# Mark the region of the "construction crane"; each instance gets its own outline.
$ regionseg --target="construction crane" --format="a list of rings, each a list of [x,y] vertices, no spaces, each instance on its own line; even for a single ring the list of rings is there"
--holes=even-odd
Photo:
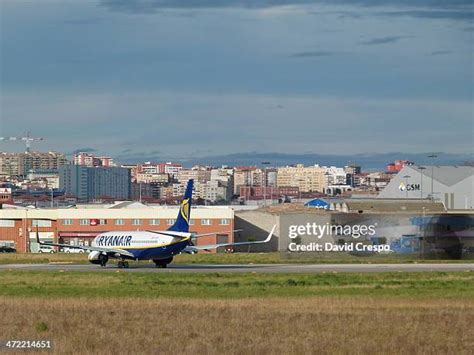
[[[24,141],[26,146],[26,152],[29,153],[31,148],[31,142],[36,141],[43,141],[44,139],[40,137],[32,137],[30,134],[30,132],[27,132],[25,136],[19,137],[0,137],[0,141]]]

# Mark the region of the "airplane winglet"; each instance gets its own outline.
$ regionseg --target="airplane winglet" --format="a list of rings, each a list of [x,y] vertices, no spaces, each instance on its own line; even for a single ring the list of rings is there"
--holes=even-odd
[[[264,239],[263,243],[266,243],[270,241],[277,226],[276,223],[271,230],[269,234],[265,240]]]

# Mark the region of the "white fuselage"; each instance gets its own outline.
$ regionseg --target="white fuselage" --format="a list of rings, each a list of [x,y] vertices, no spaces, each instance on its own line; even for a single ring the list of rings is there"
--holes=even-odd
[[[166,231],[162,232],[136,231],[119,231],[115,232],[109,232],[103,233],[94,238],[91,245],[94,246],[113,249],[127,249],[161,247],[168,245],[178,241],[182,241],[185,238],[189,238],[191,234],[182,232],[170,232]]]
[[[91,246],[109,249],[116,249],[125,250],[133,254],[135,259],[144,259],[163,258],[178,254],[189,244],[191,233],[168,231],[157,232],[145,231],[121,231],[113,232],[114,231],[100,234],[93,240]]]

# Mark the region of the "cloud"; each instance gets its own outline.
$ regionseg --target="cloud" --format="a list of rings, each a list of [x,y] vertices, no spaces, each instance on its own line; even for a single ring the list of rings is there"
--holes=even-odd
[[[351,10],[328,12],[340,19],[358,19],[365,16],[411,17],[415,18],[447,20],[470,22],[474,21],[474,8],[472,0],[224,0],[197,0],[189,1],[167,0],[100,0],[99,5],[111,11],[135,14],[152,14],[160,12],[164,15],[169,14],[168,10],[181,10],[173,15],[177,16],[185,10],[218,9],[230,9],[234,8],[253,10],[260,10],[290,7],[294,9],[298,7],[305,7],[309,14],[320,14],[320,9],[315,10],[315,6],[319,5],[338,6],[350,6]],[[378,9],[381,11],[367,13],[367,9]]]
[[[325,4],[344,5],[372,6],[370,7],[381,6],[404,6],[419,7],[452,8],[472,5],[472,0],[225,0],[194,0],[190,1],[182,0],[101,0],[100,4],[104,6],[127,7],[125,6],[133,7],[138,9],[147,7],[150,8],[222,8],[229,7],[234,8],[238,7],[243,8],[260,8],[290,5]]]
[[[102,153],[121,160],[138,159],[153,160],[188,156],[193,152],[210,150],[220,155],[247,150],[297,153],[311,150],[320,153],[341,154],[347,152],[359,153],[375,151],[382,152],[400,150],[417,152],[421,151],[442,150],[449,152],[467,152],[472,150],[471,123],[472,100],[408,99],[399,99],[327,97],[308,95],[215,94],[170,92],[123,93],[119,95],[83,94],[76,92],[58,94],[36,93],[30,99],[21,94],[23,105],[19,108],[8,94],[3,98],[3,113],[8,119],[3,124],[16,131],[25,126],[45,137],[45,148],[61,151],[70,151],[77,147],[76,151],[96,149]],[[79,106],[73,104],[57,112],[54,103],[59,100],[73,102],[70,98],[58,96],[70,96],[80,103],[86,100],[104,102],[109,106],[109,120],[96,122],[93,129],[85,130],[81,121],[76,125],[57,124],[56,115],[62,119]],[[91,119],[104,116],[100,105],[91,105],[88,115]],[[50,104],[54,108],[49,110],[41,98],[48,101],[50,97],[56,97]],[[217,135],[205,127],[217,127],[220,131]],[[426,123],[436,119],[436,126]],[[280,105],[285,109],[268,109]],[[443,136],[443,143],[439,144],[438,136]],[[453,121],[442,120],[449,115]],[[392,138],[395,131],[398,139]]]
[[[452,8],[459,7],[468,6],[472,5],[472,0],[317,0],[315,1],[308,1],[311,2],[352,5],[367,6],[375,7],[378,6],[400,6],[421,7],[444,8]]]
[[[366,41],[360,42],[360,44],[365,45],[377,45],[393,43],[397,42],[403,39],[410,38],[412,38],[412,36],[385,36],[387,37],[382,37],[376,38]]]
[[[429,9],[421,10],[414,10],[392,11],[378,12],[380,13],[376,13],[381,16],[400,17],[410,17],[428,19],[445,19],[463,21],[474,21],[474,16],[473,9],[474,8],[470,7],[463,8],[450,10],[437,9],[433,10]]]
[[[46,137],[43,146],[70,151],[78,147],[93,147],[108,154],[162,151],[158,156],[183,155],[208,147],[217,152],[241,151],[242,147],[266,151],[348,150],[431,149],[441,134],[448,150],[472,149],[471,124],[472,110],[470,64],[456,55],[428,58],[428,52],[450,49],[457,54],[469,51],[469,32],[462,32],[469,24],[447,25],[425,20],[380,17],[372,18],[380,10],[402,10],[408,7],[386,9],[319,6],[323,11],[337,9],[361,11],[363,20],[338,21],[336,13],[318,18],[306,14],[308,9],[302,6],[288,18],[268,18],[255,24],[239,23],[240,18],[258,18],[261,11],[235,10],[197,12],[198,16],[192,21],[161,17],[161,13],[180,14],[191,10],[160,11],[157,17],[138,16],[107,13],[107,9],[91,9],[88,5],[73,12],[49,1],[48,17],[36,16],[20,7],[9,17],[3,43],[5,68],[0,106],[2,134],[16,134],[28,126],[37,135]],[[85,25],[85,31],[80,31],[80,26],[50,26],[71,18],[76,24],[95,15],[105,17],[103,26]],[[435,131],[446,115],[460,121],[456,127]],[[399,98],[426,101],[417,106],[409,102],[379,105],[379,100],[388,98],[395,101]],[[343,33],[326,36],[320,28],[340,28]],[[360,46],[360,40],[376,44],[402,41],[391,45]],[[272,7],[267,12],[283,12],[287,7]],[[367,102],[349,101],[350,97],[365,97]],[[216,127],[220,133],[207,132],[205,127]],[[413,40],[402,40],[403,35],[415,35]],[[438,107],[438,101],[450,101],[445,107]],[[347,127],[353,127],[353,136],[348,135]],[[70,58],[82,59],[75,62],[65,62]],[[429,125],[434,116],[438,124]],[[239,92],[254,96],[241,97]],[[199,0],[181,1],[193,4]],[[284,109],[270,108],[280,104]],[[456,104],[458,99],[469,103]],[[444,139],[445,130],[450,134]]]
[[[438,51],[433,51],[427,55],[432,56],[445,55],[453,53],[453,51],[447,50],[436,50]]]
[[[332,12],[328,12],[328,14],[332,14],[337,15],[338,18],[343,19],[347,18],[354,19],[358,19],[362,17],[363,16],[361,13],[354,11],[336,11]]]
[[[71,152],[71,154],[76,154],[81,152],[88,153],[97,152],[97,149],[92,148],[88,147],[84,147],[86,148],[79,148]]]
[[[153,154],[146,152],[143,151],[139,152],[114,155],[114,160],[115,160],[121,163],[137,162],[152,161],[156,161],[161,160],[159,157]]]
[[[93,17],[89,18],[75,19],[64,20],[62,23],[64,24],[71,25],[90,25],[102,23],[104,20],[103,18]]]
[[[316,57],[320,57],[331,56],[337,54],[336,52],[326,51],[307,51],[305,52],[299,52],[289,55],[292,57],[301,58]]]
[[[261,9],[281,6],[316,5],[314,4],[333,5],[344,5],[366,7],[398,7],[415,8],[417,11],[395,11],[386,14],[396,16],[404,15],[420,17],[464,19],[470,15],[466,14],[466,10],[472,10],[472,0],[225,0],[199,0],[189,1],[167,0],[100,0],[100,5],[110,10],[115,11],[140,14],[153,13],[158,10],[167,9],[205,9],[234,8]],[[350,16],[359,16],[352,12],[341,12],[340,15],[345,17]],[[433,9],[441,11],[429,11]]]

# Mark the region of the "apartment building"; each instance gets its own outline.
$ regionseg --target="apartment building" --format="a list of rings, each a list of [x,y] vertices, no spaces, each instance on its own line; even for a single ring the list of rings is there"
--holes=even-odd
[[[0,152],[0,176],[25,176],[31,170],[57,170],[62,166],[68,163],[68,162],[64,154],[57,152],[38,152],[34,151],[32,152],[14,153]]]
[[[304,192],[323,192],[326,186],[327,186],[326,169],[318,165],[305,167],[302,163],[297,165],[278,168],[277,181],[277,187],[298,187],[299,191]]]
[[[188,180],[192,179],[196,182],[204,183],[211,180],[211,171],[210,169],[206,167],[197,166],[190,169],[183,169],[178,172],[177,177],[178,182],[182,184],[186,184]]]
[[[131,194],[131,173],[129,169],[116,167],[92,167],[77,165],[67,165],[60,168],[59,173],[59,180],[60,188],[65,190],[65,194],[77,197],[81,201],[93,201],[99,198],[106,197],[121,200],[126,200],[130,198]]]

